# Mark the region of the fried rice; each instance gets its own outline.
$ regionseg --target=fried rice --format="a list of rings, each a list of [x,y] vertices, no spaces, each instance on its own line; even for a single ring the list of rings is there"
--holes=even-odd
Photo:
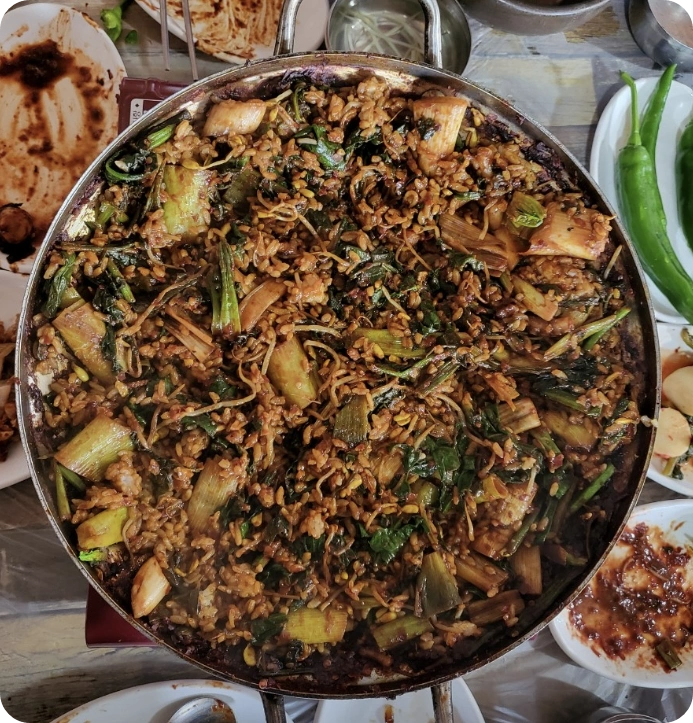
[[[51,377],[42,422],[52,447],[58,511],[74,531],[81,555],[125,609],[179,648],[232,667],[243,664],[259,680],[294,672],[324,672],[348,659],[340,674],[358,677],[372,671],[409,673],[449,658],[463,659],[494,640],[521,633],[589,561],[588,529],[604,517],[600,500],[639,424],[636,375],[624,336],[632,298],[610,231],[610,221],[530,143],[463,99],[431,93],[416,99],[395,94],[373,76],[352,87],[316,87],[301,81],[277,97],[263,100],[217,100],[200,119],[179,116],[136,141],[105,163],[106,185],[80,238],[60,241],[45,264],[43,308],[33,319],[36,372]]]

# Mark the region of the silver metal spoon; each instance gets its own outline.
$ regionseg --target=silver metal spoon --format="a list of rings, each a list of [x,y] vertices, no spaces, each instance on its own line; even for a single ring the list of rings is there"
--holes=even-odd
[[[167,723],[236,723],[236,719],[232,710],[226,703],[221,700],[209,697],[200,697],[189,701],[176,711]]]

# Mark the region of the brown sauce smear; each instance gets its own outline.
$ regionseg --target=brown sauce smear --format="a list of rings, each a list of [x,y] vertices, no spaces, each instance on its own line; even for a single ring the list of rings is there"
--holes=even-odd
[[[609,561],[602,567],[586,590],[569,608],[570,619],[573,626],[598,654],[604,654],[608,657],[624,659],[638,649],[651,650],[645,661],[648,666],[670,671],[668,667],[656,652],[655,646],[667,637],[678,651],[686,646],[693,630],[693,592],[685,579],[685,570],[692,556],[680,547],[673,547],[664,540],[660,529],[641,523],[632,528],[628,528],[621,537],[616,550],[620,552],[626,547],[626,555],[614,563]]]
[[[23,84],[30,88],[43,89],[66,74],[74,59],[60,51],[54,40],[47,40],[38,44],[22,48],[16,56],[0,62],[0,76],[18,74]]]

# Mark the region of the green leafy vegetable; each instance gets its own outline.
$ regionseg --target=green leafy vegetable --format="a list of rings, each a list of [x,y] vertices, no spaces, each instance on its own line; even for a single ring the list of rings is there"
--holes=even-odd
[[[133,45],[138,43],[138,35],[137,31],[133,29],[126,35],[125,39],[125,43]]]
[[[278,635],[282,632],[284,626],[288,618],[287,614],[273,613],[268,618],[254,620],[251,624],[252,642],[255,645],[261,645],[269,639]]]
[[[42,310],[45,316],[50,319],[54,318],[60,307],[63,296],[71,281],[76,258],[75,253],[71,253],[65,257],[64,265],[53,275],[50,281],[47,300]]]

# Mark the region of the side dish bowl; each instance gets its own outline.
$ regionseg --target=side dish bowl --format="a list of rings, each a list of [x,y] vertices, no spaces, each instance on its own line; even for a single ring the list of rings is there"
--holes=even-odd
[[[693,647],[689,644],[679,654],[682,664],[677,670],[667,670],[664,665],[653,661],[651,649],[644,646],[627,655],[622,659],[609,657],[579,633],[571,622],[569,607],[551,622],[550,629],[558,645],[574,662],[591,671],[617,682],[635,686],[658,689],[690,687],[693,683]],[[672,546],[690,550],[693,537],[693,500],[674,500],[637,507],[628,522],[627,530],[643,523],[650,529],[658,528],[662,533],[662,539]],[[605,562],[604,568],[616,563],[620,557],[621,545],[617,545]],[[686,580],[689,590],[693,590],[693,564],[688,563]]]

